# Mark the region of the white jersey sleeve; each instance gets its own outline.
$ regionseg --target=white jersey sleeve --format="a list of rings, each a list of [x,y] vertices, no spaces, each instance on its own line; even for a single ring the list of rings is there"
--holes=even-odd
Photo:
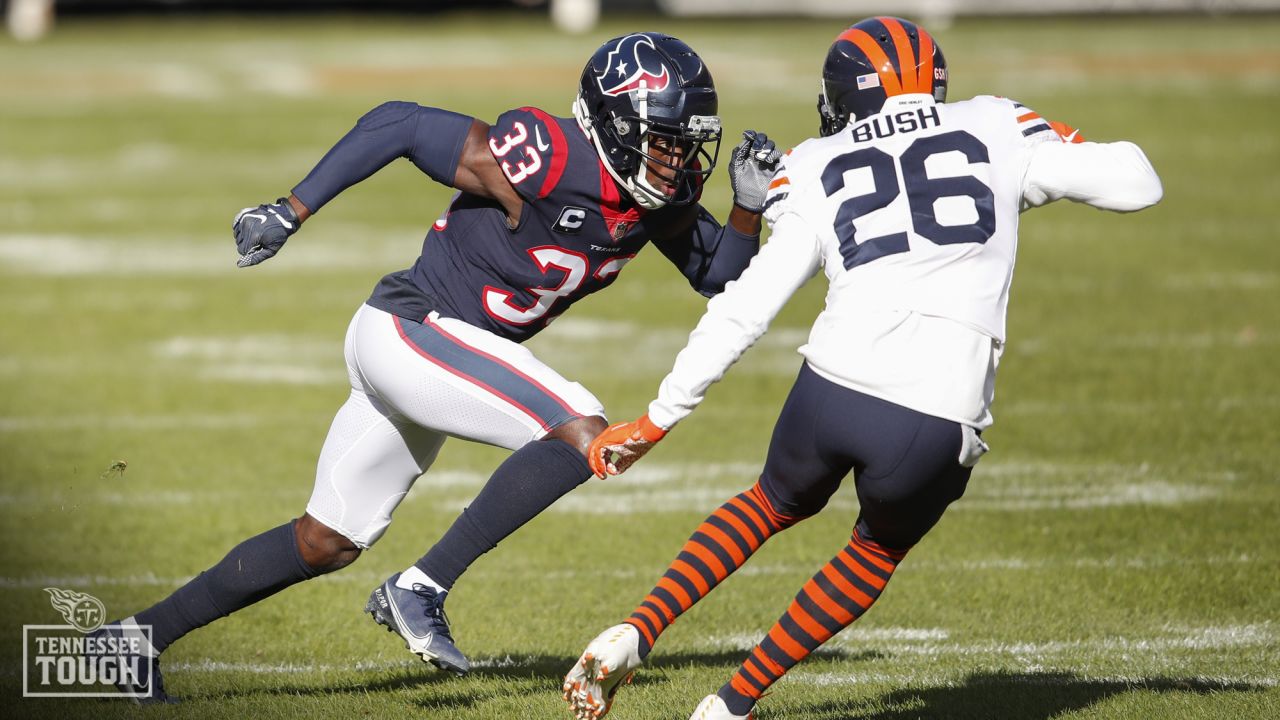
[[[661,383],[658,396],[649,406],[648,414],[651,421],[663,429],[669,429],[692,412],[703,399],[708,388],[723,377],[728,368],[767,330],[769,324],[788,300],[818,269],[820,261],[816,237],[803,218],[775,202],[769,214],[772,235],[740,277],[727,285],[724,291],[710,300],[705,313],[691,334],[687,345],[677,356],[672,370]]]
[[[1141,149],[1133,143],[1123,141],[1110,143],[1047,143],[1037,147],[1031,157],[1024,181],[1024,207],[1033,207],[1064,198],[1112,211],[1131,212],[1154,205],[1162,198],[1162,185],[1153,167]]]

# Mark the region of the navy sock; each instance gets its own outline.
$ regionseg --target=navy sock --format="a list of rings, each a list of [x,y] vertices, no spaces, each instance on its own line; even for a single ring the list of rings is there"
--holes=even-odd
[[[161,602],[135,615],[137,624],[152,626],[152,644],[159,652],[188,632],[264,599],[289,586],[321,574],[305,563],[297,546],[294,533],[294,521],[285,524],[248,539],[234,548],[218,563],[190,581]]]
[[[585,457],[569,444],[559,440],[544,440],[529,443],[519,449],[500,465],[480,492],[444,535],[415,565],[446,590],[451,589],[458,577],[479,557],[573,489],[587,480],[592,473]]]
[[[735,715],[748,715],[756,704],[756,700],[741,693],[730,684],[728,682],[716,693],[724,702],[729,711]]]

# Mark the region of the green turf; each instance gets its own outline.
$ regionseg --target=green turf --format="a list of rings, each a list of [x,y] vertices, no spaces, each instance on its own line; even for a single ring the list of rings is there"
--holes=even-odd
[[[409,99],[486,117],[523,103],[565,114],[583,60],[601,39],[636,26],[665,28],[699,48],[718,80],[727,135],[757,126],[789,146],[815,130],[816,68],[840,22],[698,23],[612,22],[586,38],[564,38],[527,16],[66,22],[43,44],[0,43],[0,609],[0,696],[16,717],[118,717],[132,711],[116,701],[21,700],[21,625],[61,623],[41,588],[52,585],[95,593],[115,616],[145,607],[220,558],[233,543],[302,512],[326,424],[346,393],[340,343],[349,317],[381,274],[408,265],[448,194],[403,163],[346,192],[266,267],[237,272],[228,224],[237,209],[282,195],[362,113],[384,99]],[[1026,215],[990,445],[965,497],[905,562],[874,611],[785,678],[761,706],[761,718],[1263,718],[1280,716],[1280,553],[1275,542],[1280,480],[1280,202],[1280,20],[1261,18],[981,21],[934,29],[954,72],[953,98],[1000,93],[1079,126],[1090,139],[1133,139],[1146,149],[1166,185],[1162,205],[1125,217],[1071,205]],[[186,638],[165,655],[170,690],[188,701],[151,717],[563,718],[558,681],[589,638],[631,611],[702,516],[752,480],[825,287],[815,281],[800,292],[762,342],[634,474],[582,488],[475,565],[449,601],[458,640],[480,667],[461,682],[429,672],[358,611],[372,586],[421,555],[504,455],[455,441],[403,506],[382,542],[350,569],[292,590]],[[771,541],[744,570],[672,628],[614,711],[617,719],[679,718],[722,683],[812,572],[846,541],[857,503],[846,486],[824,514]],[[703,304],[656,253],[644,253],[610,291],[588,299],[532,344],[555,367],[594,390],[617,419],[641,413]],[[729,185],[720,171],[706,194],[713,211],[726,211]]]

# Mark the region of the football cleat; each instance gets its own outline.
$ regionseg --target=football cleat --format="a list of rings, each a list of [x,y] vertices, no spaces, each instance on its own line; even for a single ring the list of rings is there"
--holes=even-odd
[[[750,711],[745,715],[738,715],[731,712],[723,700],[717,695],[713,694],[705,697],[695,709],[690,717],[690,720],[755,720],[754,711]]]
[[[119,671],[113,683],[118,690],[139,704],[173,704],[179,701],[166,693],[159,665],[159,656],[125,651],[123,646],[125,640],[123,630],[119,622],[103,626],[86,636],[98,647],[111,646],[115,651],[94,652],[86,654],[89,660],[97,663],[102,677],[106,677],[105,668],[108,664],[107,658],[116,658],[109,664]]]
[[[563,697],[569,704],[574,716],[580,720],[597,720],[604,717],[610,710],[617,692],[621,685],[629,681],[634,672],[642,663],[639,653],[639,634],[636,628],[626,623],[608,628],[589,644],[583,654],[566,676],[562,687]]]
[[[400,636],[409,650],[437,668],[461,677],[470,671],[470,662],[455,646],[443,607],[447,594],[422,584],[415,583],[410,591],[395,585],[400,576],[397,572],[372,592],[365,609],[377,623]]]

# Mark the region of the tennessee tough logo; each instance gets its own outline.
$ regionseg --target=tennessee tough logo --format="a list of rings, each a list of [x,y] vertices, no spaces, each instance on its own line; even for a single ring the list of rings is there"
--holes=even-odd
[[[643,88],[653,91],[663,91],[669,83],[670,75],[651,38],[641,34],[634,34],[622,38],[608,55],[606,68],[596,79],[602,93],[608,96],[616,96]]]

